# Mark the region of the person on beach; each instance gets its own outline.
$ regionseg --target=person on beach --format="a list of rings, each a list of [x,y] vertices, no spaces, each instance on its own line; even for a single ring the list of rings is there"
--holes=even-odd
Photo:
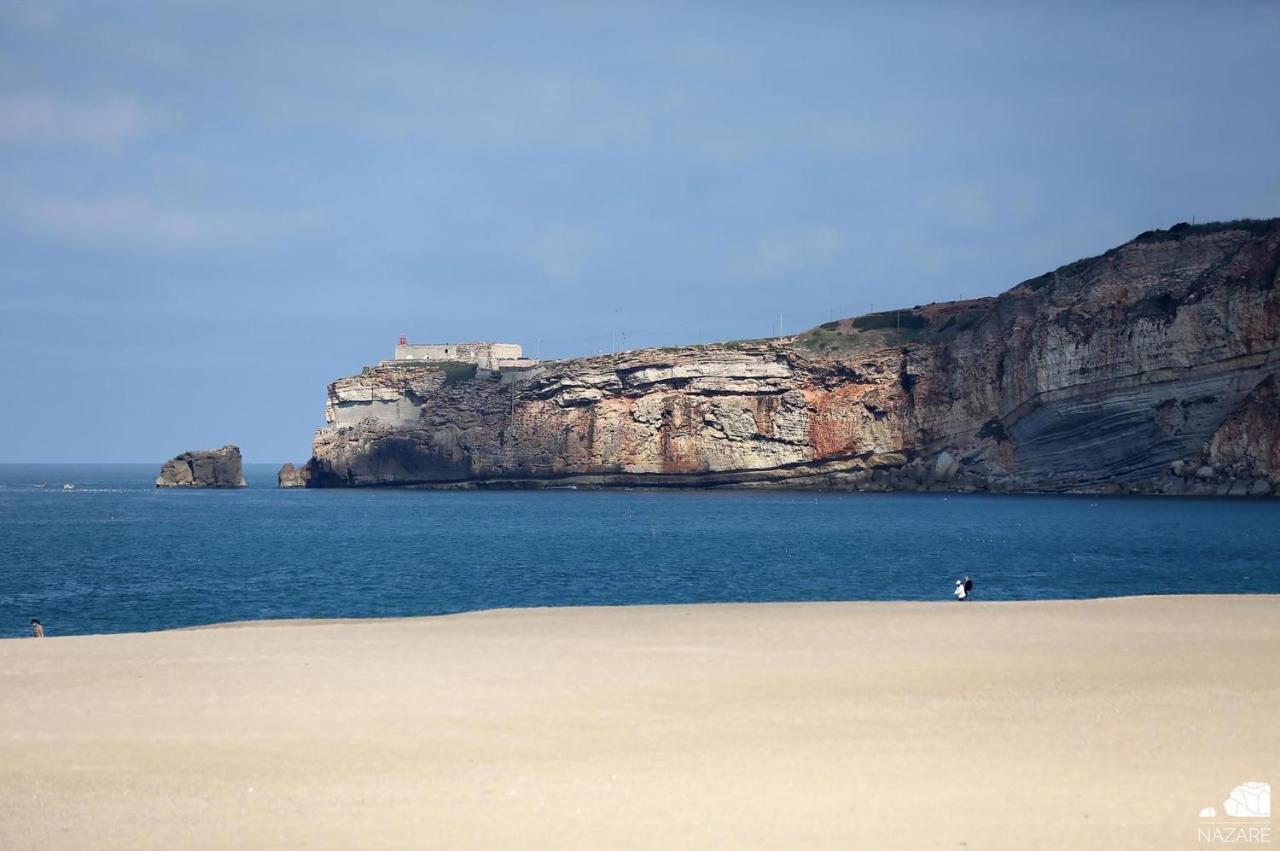
[[[31,625],[32,633],[34,638],[44,638],[44,629],[39,619],[35,618],[31,618]]]
[[[973,583],[971,578],[967,576],[960,580],[956,580],[955,587],[953,592],[957,600],[962,601],[966,600],[972,591]]]

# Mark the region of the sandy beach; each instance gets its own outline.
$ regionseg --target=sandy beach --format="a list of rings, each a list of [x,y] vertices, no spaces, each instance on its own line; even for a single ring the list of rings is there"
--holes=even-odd
[[[1219,596],[970,604],[836,603],[515,610],[404,620],[261,623],[172,632],[0,641],[0,848],[758,848],[1196,848],[1200,808],[1216,805],[1240,782],[1280,780],[1280,597]]]

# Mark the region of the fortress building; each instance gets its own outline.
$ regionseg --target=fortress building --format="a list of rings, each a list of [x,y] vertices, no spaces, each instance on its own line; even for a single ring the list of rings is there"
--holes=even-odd
[[[526,369],[537,365],[537,361],[523,357],[522,346],[518,344],[487,342],[463,343],[436,343],[428,344],[408,343],[406,336],[401,336],[395,350],[394,361],[447,361],[477,364],[480,368],[489,370]]]

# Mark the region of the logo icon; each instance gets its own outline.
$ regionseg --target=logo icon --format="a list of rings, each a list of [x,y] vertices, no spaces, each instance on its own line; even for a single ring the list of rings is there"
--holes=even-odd
[[[1271,791],[1269,783],[1253,781],[1238,785],[1223,803],[1223,808],[1228,816],[1243,818],[1271,818]]]
[[[1235,787],[1222,803],[1222,816],[1214,806],[1202,808],[1199,813],[1201,821],[1198,836],[1201,842],[1248,843],[1270,843],[1272,838],[1270,821],[1271,813],[1271,791],[1269,783],[1258,781],[1248,781]]]

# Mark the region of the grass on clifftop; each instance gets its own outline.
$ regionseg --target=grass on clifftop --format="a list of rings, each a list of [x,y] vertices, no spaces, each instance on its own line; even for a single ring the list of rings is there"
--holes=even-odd
[[[989,311],[983,299],[975,301],[881,312],[825,323],[798,336],[797,345],[818,353],[891,348],[912,343],[930,343],[950,339],[971,327]]]
[[[1133,243],[1146,243],[1176,241],[1190,236],[1229,231],[1242,230],[1259,236],[1278,225],[1280,219],[1238,219],[1233,221],[1192,224],[1185,222],[1178,223],[1167,229],[1155,229],[1143,232],[1133,239]]]
[[[825,323],[798,336],[796,345],[815,352],[836,352],[892,348],[906,343],[923,341],[930,336],[927,331],[928,319],[903,311],[908,315],[909,325],[899,327],[892,312],[886,314],[875,314],[834,322]],[[863,320],[869,320],[859,327],[858,323]]]

